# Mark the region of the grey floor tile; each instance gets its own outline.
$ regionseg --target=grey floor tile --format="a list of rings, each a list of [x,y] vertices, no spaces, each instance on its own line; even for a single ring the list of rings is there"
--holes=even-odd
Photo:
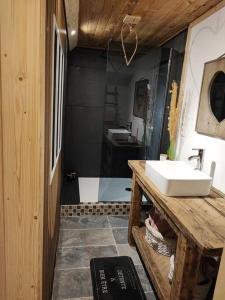
[[[109,221],[110,225],[112,228],[123,227],[128,227],[128,225],[129,217],[127,216],[108,216]]]
[[[128,245],[127,239],[128,231],[128,216],[84,216],[80,217],[69,217],[61,219],[61,227],[58,251],[56,265],[52,300],[93,300],[91,279],[89,266],[91,257],[110,257],[119,255],[124,256],[130,256],[136,266],[139,277],[148,300],[157,300],[155,296],[150,283],[141,264],[139,256],[135,248]]]
[[[60,228],[63,229],[78,229],[97,228],[109,228],[109,223],[107,217],[108,216],[82,216],[78,217],[62,217],[61,219],[61,223]]]
[[[101,246],[108,245],[113,245],[115,244],[114,239],[112,233],[110,229],[85,229],[87,230],[81,229],[83,230],[61,230],[60,232],[59,243],[59,247],[83,246],[93,245],[97,246],[97,245]]]
[[[131,257],[135,265],[141,265],[141,261],[135,247],[132,247],[128,244],[123,244],[119,245],[118,243],[117,248],[119,257],[120,256],[127,256]]]
[[[89,268],[85,268],[87,269],[64,270],[56,270],[55,273],[53,291],[53,300],[61,300],[70,298],[74,298],[91,297],[92,295],[92,288],[90,272]]]
[[[153,292],[153,291],[150,281],[149,281],[144,269],[142,265],[136,265],[135,267],[136,269],[140,280],[145,293],[149,292]]]
[[[115,240],[117,244],[127,244],[128,242],[128,229],[126,228],[116,228],[112,230]]]
[[[60,248],[57,253],[56,265],[56,269],[68,269],[85,267],[89,267],[90,265],[90,261],[92,258],[99,257],[110,257],[117,256],[117,251],[115,246],[101,246],[95,247],[89,246],[91,247],[80,247],[64,248]]]

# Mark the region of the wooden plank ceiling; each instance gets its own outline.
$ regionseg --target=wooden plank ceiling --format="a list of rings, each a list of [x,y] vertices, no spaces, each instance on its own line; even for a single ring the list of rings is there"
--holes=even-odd
[[[186,28],[193,21],[221,1],[222,0],[80,0],[79,23],[78,46],[82,47],[99,48],[106,48],[108,39],[119,42],[120,40],[120,32],[123,18],[127,14],[137,15],[142,17],[141,22],[135,27],[138,33],[140,45],[151,47],[160,45],[174,36]],[[134,38],[125,32],[125,42],[130,43],[134,42]]]

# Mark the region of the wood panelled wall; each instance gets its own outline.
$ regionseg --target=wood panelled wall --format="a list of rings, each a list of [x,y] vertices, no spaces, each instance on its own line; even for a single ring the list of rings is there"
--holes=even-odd
[[[55,259],[55,254],[57,245],[59,228],[60,204],[61,180],[61,155],[60,155],[54,175],[51,182],[49,176],[50,157],[51,145],[51,118],[52,84],[52,67],[53,57],[52,53],[53,47],[53,16],[56,15],[56,21],[61,33],[61,39],[65,55],[67,55],[67,37],[64,33],[66,29],[66,20],[64,2],[63,0],[47,0],[46,37],[46,100],[45,123],[46,126],[45,131],[46,142],[45,161],[45,172],[46,176],[45,185],[45,196],[44,219],[44,249],[43,280],[44,292],[43,299],[49,299],[51,295],[54,271]]]
[[[10,0],[0,0],[1,22],[1,110],[2,130],[0,135],[2,151],[2,167],[3,175],[1,195],[1,209],[3,206],[4,222],[4,239],[3,243],[5,270],[5,291],[4,300],[27,299],[42,299],[43,219],[44,189],[44,145],[45,79],[45,0],[22,0],[18,1]]]
[[[52,62],[52,52],[53,16],[55,12],[59,28],[65,29],[65,17],[63,0],[22,0],[18,1],[12,0],[0,0],[0,89],[0,241],[0,299],[9,300],[33,300],[50,299],[55,257],[55,252],[58,235],[60,186],[61,178],[61,157],[59,161],[52,182],[49,181],[49,167],[51,104],[52,82],[51,78]],[[66,51],[66,35],[62,33],[63,43]]]
[[[6,298],[5,293],[5,278],[5,242],[4,221],[4,213],[3,184],[3,167],[2,144],[0,141],[0,280],[0,299],[4,299]],[[0,139],[2,142],[2,113],[1,104],[0,107]],[[1,90],[2,92],[1,75],[1,62],[0,64],[0,105],[2,102],[2,98],[1,100],[2,95]],[[1,56],[1,38],[0,40],[0,58]],[[0,26],[0,36],[1,34],[1,24]]]

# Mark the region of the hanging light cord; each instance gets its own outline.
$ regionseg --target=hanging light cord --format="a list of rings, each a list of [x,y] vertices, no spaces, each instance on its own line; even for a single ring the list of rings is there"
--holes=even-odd
[[[125,61],[127,66],[129,66],[134,57],[134,56],[136,53],[138,45],[138,36],[136,30],[131,26],[133,25],[125,23],[122,25],[121,32],[121,39],[122,47],[124,55]],[[136,42],[134,51],[129,60],[128,61],[126,50],[124,44],[124,29],[126,25],[129,29],[130,33],[134,32],[135,34],[135,38]]]

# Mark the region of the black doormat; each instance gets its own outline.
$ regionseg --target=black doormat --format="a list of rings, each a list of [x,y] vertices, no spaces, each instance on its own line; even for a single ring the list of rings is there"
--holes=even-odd
[[[146,300],[146,298],[133,262],[130,257],[124,256],[119,257],[101,258],[93,258],[90,263],[93,290],[94,300]]]

